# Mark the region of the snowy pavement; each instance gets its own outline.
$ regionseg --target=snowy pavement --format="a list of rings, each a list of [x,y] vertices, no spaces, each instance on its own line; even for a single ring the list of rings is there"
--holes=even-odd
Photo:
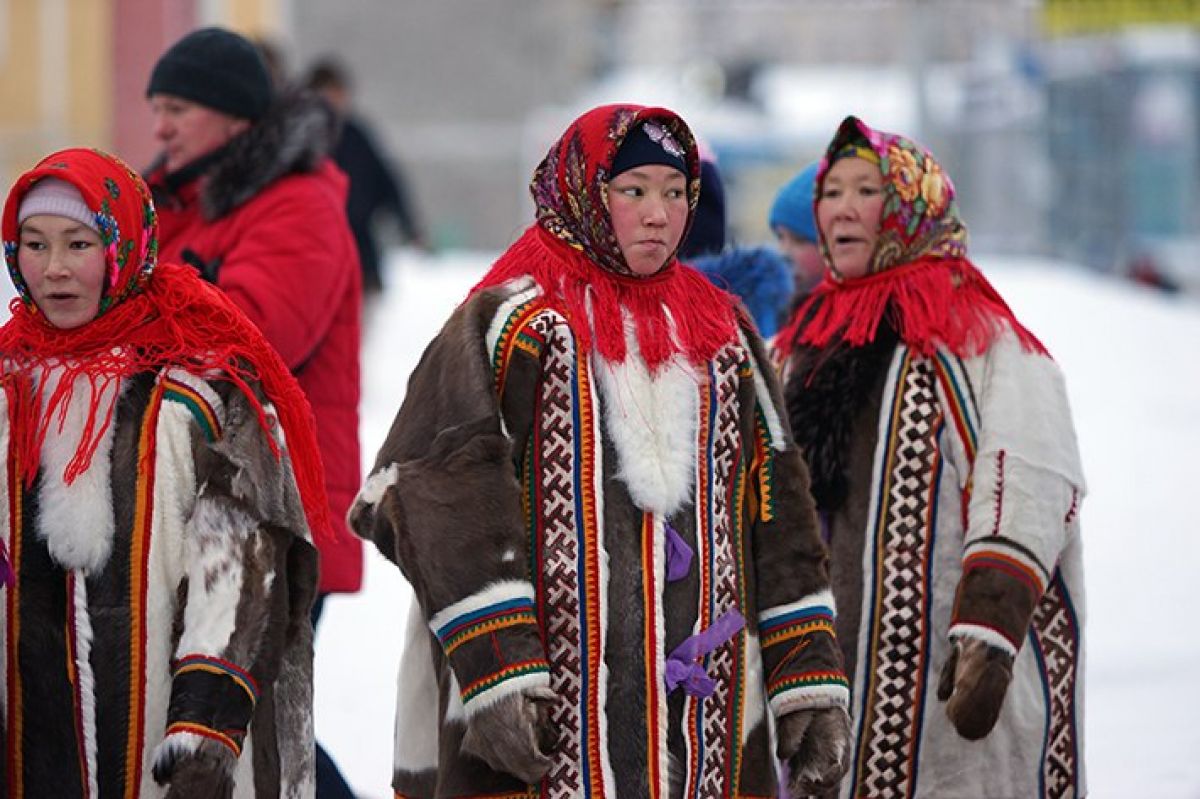
[[[980,264],[1020,317],[1044,342],[1065,370],[1090,489],[1082,511],[1087,577],[1086,758],[1090,799],[1200,799],[1200,636],[1195,632],[1200,610],[1200,531],[1186,498],[1200,492],[1192,457],[1200,451],[1200,303],[1163,296],[1043,261],[980,258]],[[329,599],[317,636],[316,705],[318,736],[363,799],[389,798],[396,670],[409,593],[398,571],[371,550],[363,593]],[[486,255],[462,255],[423,260],[399,252],[391,258],[390,290],[369,309],[364,342],[361,441],[368,470],[402,399],[408,375],[441,323],[487,266]]]

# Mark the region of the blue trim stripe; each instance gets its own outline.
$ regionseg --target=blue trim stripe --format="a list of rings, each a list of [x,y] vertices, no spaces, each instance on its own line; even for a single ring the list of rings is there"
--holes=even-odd
[[[831,608],[823,606],[814,606],[785,613],[760,621],[758,626],[760,633],[764,635],[777,629],[810,620],[823,618],[832,621],[834,615]]]
[[[532,613],[535,609],[532,599],[525,597],[520,597],[495,603],[461,615],[454,618],[436,630],[437,636],[441,639],[445,639],[459,627],[468,625],[482,618],[499,613],[507,614],[514,611],[527,610]]]

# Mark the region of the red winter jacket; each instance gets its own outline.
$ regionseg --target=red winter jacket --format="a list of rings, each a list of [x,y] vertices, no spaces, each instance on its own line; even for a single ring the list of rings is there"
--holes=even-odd
[[[361,277],[356,247],[344,212],[349,181],[330,159],[323,157],[319,135],[310,147],[294,139],[317,131],[306,114],[321,113],[305,104],[264,119],[221,154],[202,176],[180,187],[168,187],[167,176],[158,170],[150,175],[160,219],[160,260],[202,266],[261,330],[295,374],[313,409],[326,477],[335,540],[316,540],[321,558],[320,592],[351,592],[360,589],[363,569],[361,541],[346,528],[345,515],[360,485],[360,452],[358,439],[360,386]],[[282,151],[298,155],[290,164],[279,160]],[[283,136],[299,146],[279,144]]]

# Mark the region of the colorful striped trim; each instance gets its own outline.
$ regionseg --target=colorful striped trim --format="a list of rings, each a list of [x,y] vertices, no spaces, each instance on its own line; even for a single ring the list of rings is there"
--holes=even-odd
[[[160,381],[153,390],[143,418],[139,437],[135,499],[134,526],[131,537],[129,597],[130,617],[130,637],[128,739],[126,745],[126,774],[142,774],[145,737],[146,693],[145,689],[146,669],[145,664],[147,640],[147,599],[150,546],[154,514],[155,468],[154,450],[158,421],[165,388]],[[138,799],[140,780],[129,779],[126,784],[125,799]]]
[[[478,680],[466,686],[461,692],[464,707],[469,706],[472,701],[510,681],[525,677],[545,675],[548,679],[549,673],[549,663],[543,659],[537,659],[509,665],[494,673]]]
[[[222,430],[219,411],[219,400],[212,391],[199,388],[197,379],[186,380],[180,372],[176,371],[162,379],[164,399],[182,404],[191,412],[207,441],[214,442],[221,438]]]
[[[662,521],[656,522],[655,514],[643,512],[641,530],[642,549],[641,558],[643,575],[642,590],[644,637],[643,654],[645,677],[646,726],[645,735],[648,799],[659,799],[667,794],[669,787],[666,781],[668,768],[659,736],[660,727],[664,726],[667,706],[663,690],[665,682],[663,629],[659,626],[662,615],[662,591],[659,581],[665,574],[665,550],[658,542],[665,542],[665,535],[662,531]]]
[[[833,594],[828,590],[822,590],[804,597],[796,602],[772,607],[760,612],[758,618],[759,635],[766,635],[779,627],[798,622],[807,621],[817,617],[827,617],[831,619],[835,616]]]
[[[791,624],[774,630],[769,634],[762,635],[761,646],[765,648],[799,638],[803,638],[816,633],[826,633],[834,636],[834,628],[832,616]]]
[[[464,644],[482,635],[499,630],[523,624],[537,625],[538,621],[532,597],[518,597],[489,605],[463,614],[434,630],[447,656]]]
[[[512,308],[500,324],[498,330],[489,331],[489,339],[494,336],[495,340],[490,349],[497,396],[503,395],[505,380],[514,350],[520,350],[540,358],[546,343],[544,338],[536,330],[530,329],[529,324],[532,318],[546,305],[536,293],[526,292],[515,296],[522,299],[528,294],[532,294],[531,298],[522,300],[515,308],[510,305],[502,306],[500,313],[504,313],[507,306]]]
[[[1044,570],[1028,555],[1019,551],[1016,547],[995,548],[996,542],[993,538],[967,547],[968,551],[963,560],[963,576],[977,569],[994,569],[1004,573],[1020,581],[1027,586],[1036,599],[1044,593],[1047,580]],[[982,549],[979,544],[985,544],[988,548]]]
[[[939,352],[934,360],[935,374],[942,388],[943,407],[951,418],[965,449],[969,463],[973,464],[977,453],[978,437],[978,412],[971,397],[963,390],[964,384],[968,386],[962,361],[956,357],[952,360],[943,352]]]
[[[242,688],[250,699],[252,704],[256,704],[259,696],[259,689],[256,682],[249,673],[232,663],[223,659],[199,654],[189,654],[175,661],[173,675],[177,676],[185,673],[200,671],[226,676]]]
[[[842,689],[848,692],[849,684],[845,675],[838,671],[811,671],[795,674],[791,674],[772,680],[768,687],[768,694],[772,701],[785,692],[800,688],[827,687]]]
[[[7,453],[8,503],[10,544],[9,549],[10,565],[15,576],[14,582],[4,591],[7,604],[7,644],[5,648],[7,688],[6,773],[9,795],[15,797],[24,797],[23,736],[24,724],[23,689],[20,668],[19,651],[22,631],[19,617],[23,552],[23,487],[21,479],[21,464],[17,446],[10,440]]]
[[[775,516],[774,482],[775,460],[770,443],[770,433],[765,415],[761,405],[756,407],[753,463],[752,467],[758,478],[759,500],[759,516],[762,522],[771,522]]]
[[[176,734],[187,734],[199,736],[219,743],[229,748],[236,758],[241,755],[241,746],[234,736],[241,737],[245,735],[245,730],[232,730],[222,731],[192,722],[186,722],[180,721],[169,724],[166,731],[166,737]]]

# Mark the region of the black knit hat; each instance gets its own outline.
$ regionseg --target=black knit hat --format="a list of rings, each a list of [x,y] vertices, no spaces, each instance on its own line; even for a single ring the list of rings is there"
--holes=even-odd
[[[153,69],[147,89],[147,97],[162,93],[176,96],[233,116],[254,121],[263,116],[272,102],[273,90],[269,72],[257,48],[246,38],[225,29],[212,27],[192,31],[163,53]]]
[[[665,127],[655,121],[646,121],[629,130],[615,154],[610,171],[610,179],[630,169],[647,164],[660,164],[676,168],[686,176],[688,172],[685,150]]]

